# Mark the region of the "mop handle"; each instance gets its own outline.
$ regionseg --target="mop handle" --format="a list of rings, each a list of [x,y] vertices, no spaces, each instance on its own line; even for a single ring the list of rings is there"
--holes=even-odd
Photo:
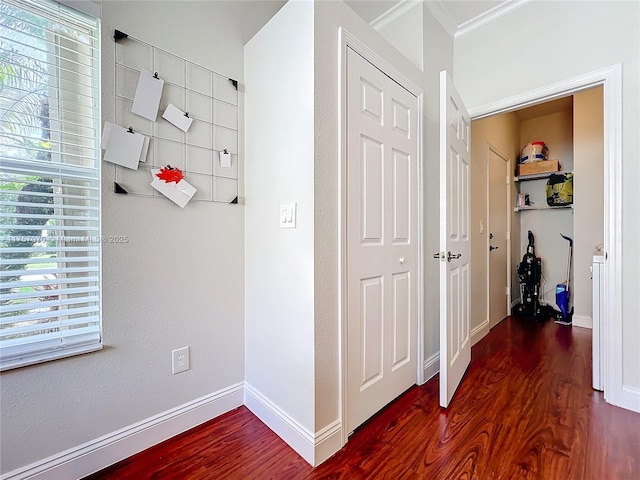
[[[569,284],[570,274],[572,255],[573,240],[569,237],[566,236],[562,234],[560,234],[562,238],[568,241],[569,243],[569,252],[567,269],[566,284],[568,290],[569,288]]]

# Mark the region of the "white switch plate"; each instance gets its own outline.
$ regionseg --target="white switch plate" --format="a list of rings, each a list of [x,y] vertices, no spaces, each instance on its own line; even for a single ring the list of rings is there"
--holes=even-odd
[[[280,205],[280,229],[289,228],[296,228],[296,217],[297,203],[291,203],[289,204],[284,204]]]

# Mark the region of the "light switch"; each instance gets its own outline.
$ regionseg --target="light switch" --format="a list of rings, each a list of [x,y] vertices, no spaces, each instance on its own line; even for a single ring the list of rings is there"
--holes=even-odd
[[[296,228],[296,203],[289,204],[280,205],[280,228]]]

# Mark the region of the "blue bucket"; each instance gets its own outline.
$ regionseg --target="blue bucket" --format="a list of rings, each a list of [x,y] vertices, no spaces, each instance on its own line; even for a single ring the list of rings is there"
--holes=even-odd
[[[566,284],[558,284],[556,287],[556,303],[560,309],[564,320],[568,319],[568,314],[569,292]]]

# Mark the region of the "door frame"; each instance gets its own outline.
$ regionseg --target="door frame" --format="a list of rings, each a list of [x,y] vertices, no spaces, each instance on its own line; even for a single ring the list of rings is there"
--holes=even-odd
[[[606,255],[604,278],[605,283],[603,331],[604,341],[604,398],[608,403],[632,410],[639,411],[637,396],[623,387],[622,370],[623,363],[622,352],[622,239],[619,233],[622,227],[622,64],[619,63],[499,100],[493,103],[470,109],[472,121],[502,113],[509,112],[569,95],[597,86],[603,86],[604,115],[604,244]]]
[[[347,404],[347,320],[348,311],[347,280],[348,269],[347,246],[347,152],[348,147],[347,124],[347,49],[350,48],[416,97],[418,106],[417,117],[417,176],[417,191],[416,274],[416,312],[417,316],[416,351],[417,361],[416,384],[424,384],[424,251],[423,218],[424,214],[423,161],[423,130],[424,94],[422,89],[344,28],[339,28],[339,93],[338,103],[340,109],[338,131],[339,159],[338,179],[339,187],[338,210],[338,263],[339,267],[338,284],[339,364],[340,383],[339,394],[340,419],[342,427],[342,445],[347,443],[349,433],[346,428]]]
[[[511,254],[512,250],[511,239],[512,215],[511,205],[512,187],[511,175],[507,175],[506,180],[507,183],[505,203],[506,223],[506,231],[507,235],[506,242],[506,253],[507,257],[506,272],[505,271],[507,292],[505,301],[507,306],[507,316],[511,308],[512,294],[511,289],[512,285],[511,278]],[[506,172],[512,172],[512,159],[499,150],[493,143],[487,141],[486,146],[487,199],[486,197],[487,211],[487,231],[489,234],[491,229],[490,200],[490,186],[489,181],[490,157],[491,151],[506,162]],[[489,330],[496,325],[491,325],[490,312],[490,253],[489,249],[490,245],[490,239],[488,233],[486,236],[486,251],[487,278],[486,282],[487,288],[487,313],[486,311],[487,325]]]

